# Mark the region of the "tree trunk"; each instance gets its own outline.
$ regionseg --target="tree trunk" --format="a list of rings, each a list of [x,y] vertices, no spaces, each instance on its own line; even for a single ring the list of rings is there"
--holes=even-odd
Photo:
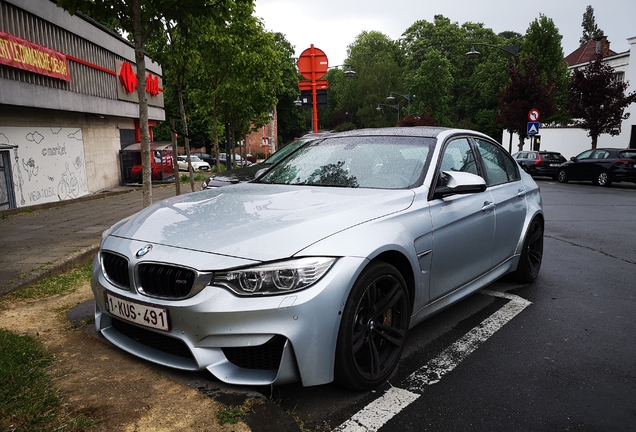
[[[173,132],[175,129],[174,119],[170,119],[171,131],[171,135],[173,155],[173,167],[175,182],[175,190],[176,196],[180,196],[180,179],[177,158],[178,153],[177,138],[175,133]]]
[[[189,136],[187,120],[183,100],[183,87],[180,83],[177,87],[180,113],[183,126],[183,132],[185,140],[185,148],[188,164],[188,168],[190,180],[191,191],[194,192],[195,191],[194,182],[194,175],[193,168],[191,164],[190,155],[190,148],[188,134]]]
[[[524,139],[522,135],[519,135],[519,138],[518,151],[522,151],[523,149],[525,139]]]
[[[594,134],[592,136],[591,134],[592,142],[592,149],[596,149],[597,147],[597,145],[598,135]]]
[[[135,57],[137,69],[139,109],[139,123],[141,143],[142,165],[143,199],[143,208],[147,207],[152,204],[152,177],[151,166],[150,143],[148,120],[148,106],[146,96],[146,83],[145,79],[146,73],[141,18],[141,7],[140,0],[132,0],[133,30],[133,34],[135,50]]]

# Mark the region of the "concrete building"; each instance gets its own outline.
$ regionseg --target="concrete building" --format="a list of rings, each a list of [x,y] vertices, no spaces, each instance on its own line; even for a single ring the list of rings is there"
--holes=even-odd
[[[0,210],[75,198],[118,186],[122,180],[119,151],[129,145],[140,141],[139,110],[136,87],[137,83],[134,49],[132,44],[93,20],[79,14],[72,16],[49,0],[0,0]],[[146,57],[146,82],[151,137],[153,125],[164,120],[162,77],[161,67]]]

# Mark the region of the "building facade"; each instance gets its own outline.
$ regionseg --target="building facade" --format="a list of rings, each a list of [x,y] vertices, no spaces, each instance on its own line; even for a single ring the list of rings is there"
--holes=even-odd
[[[108,189],[121,184],[119,151],[140,140],[137,82],[134,48],[132,44],[98,23],[80,14],[72,16],[49,0],[0,0],[0,210],[71,199]],[[163,104],[162,71],[159,65],[146,58],[147,73],[145,78],[151,130],[156,123],[165,119]]]

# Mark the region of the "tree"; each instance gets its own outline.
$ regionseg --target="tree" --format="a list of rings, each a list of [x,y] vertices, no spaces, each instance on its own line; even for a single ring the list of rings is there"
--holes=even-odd
[[[283,144],[291,141],[295,138],[300,136],[305,133],[304,117],[301,110],[293,104],[298,94],[298,86],[299,76],[296,66],[296,61],[294,58],[294,47],[286,39],[284,35],[280,33],[274,34],[277,49],[281,54],[279,69],[281,70],[282,88],[277,94],[278,103],[277,108],[279,137],[278,142],[279,146]]]
[[[405,85],[411,95],[417,95],[413,100],[410,107],[417,112],[427,112],[439,125],[446,126],[450,125],[450,117],[451,103],[453,98],[452,93],[452,88],[454,80],[451,71],[452,66],[447,58],[441,56],[439,52],[435,49],[431,49],[416,70],[406,76],[405,81]]]
[[[546,123],[555,122],[563,124],[567,124],[569,120],[565,106],[567,98],[567,87],[569,75],[562,48],[562,36],[552,20],[541,13],[529,26],[526,32],[521,51],[521,57],[534,57],[540,84],[547,85],[552,83],[558,88],[555,102],[558,108],[552,117],[542,114],[542,121]]]
[[[555,100],[557,89],[554,83],[542,84],[540,80],[535,57],[529,57],[521,59],[517,58],[508,68],[508,73],[510,77],[510,83],[498,96],[498,114],[495,121],[503,126],[508,132],[519,134],[519,150],[522,150],[527,133],[528,112],[534,108],[538,109],[542,116],[549,117],[555,113],[556,109]]]
[[[591,40],[598,40],[605,36],[603,30],[599,29],[596,23],[594,15],[594,10],[592,6],[588,5],[585,12],[583,16],[582,24],[583,32],[582,36],[579,41],[582,46]]]
[[[205,112],[212,120],[209,131],[212,135],[216,153],[219,154],[219,122],[228,128],[230,142],[234,137],[245,135],[251,126],[260,127],[268,121],[271,110],[276,106],[277,101],[276,94],[282,90],[281,71],[280,67],[282,54],[277,48],[274,34],[265,31],[262,22],[253,15],[253,4],[235,0],[227,0],[235,3],[223,23],[204,17],[198,22],[197,53],[197,65],[199,72],[194,93],[199,111]],[[218,157],[216,169],[220,169]]]
[[[148,38],[162,31],[165,23],[179,23],[193,16],[211,16],[223,23],[228,10],[228,3],[232,0],[58,0],[57,5],[74,14],[79,11],[84,13],[98,21],[113,25],[131,35],[134,45],[138,79],[139,117],[142,153],[143,181],[143,206],[147,207],[152,203],[151,170],[148,121],[148,107],[145,80],[146,73],[144,48]],[[252,4],[254,0],[234,0],[246,3]]]
[[[386,97],[393,91],[398,93],[401,89],[401,54],[398,44],[387,36],[377,31],[365,32],[358,35],[355,41],[348,48],[348,59],[346,63],[351,65],[356,74],[355,78],[347,81],[339,96],[342,101],[347,101],[344,107],[352,116],[358,127],[377,127],[395,125],[394,111],[384,116],[382,111],[376,110],[378,103],[386,103]]]
[[[624,112],[625,108],[636,101],[636,92],[624,95],[629,83],[616,80],[613,68],[603,61],[601,53],[597,53],[596,59],[585,67],[574,69],[569,86],[568,108],[571,115],[575,120],[576,125],[588,131],[588,136],[592,138],[591,147],[595,150],[599,134],[609,133],[612,137],[620,134],[622,121],[629,118],[630,114]]]

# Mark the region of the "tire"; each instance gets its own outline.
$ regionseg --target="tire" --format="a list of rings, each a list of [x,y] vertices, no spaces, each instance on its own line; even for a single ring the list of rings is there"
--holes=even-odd
[[[543,222],[540,218],[535,218],[531,223],[525,238],[523,248],[517,268],[510,276],[515,282],[527,284],[534,282],[538,276],[542,261],[544,229]]]
[[[611,186],[612,182],[607,171],[601,171],[597,176],[594,182],[597,186],[607,187]]]
[[[335,369],[335,379],[338,384],[356,390],[371,390],[383,384],[393,373],[401,357],[405,344],[410,318],[410,301],[407,287],[403,277],[395,267],[386,263],[376,262],[370,264],[362,273],[354,285],[345,306],[340,326],[336,348]]]
[[[557,173],[557,179],[559,183],[567,183],[569,180],[569,178],[565,170],[561,169],[559,169]]]

